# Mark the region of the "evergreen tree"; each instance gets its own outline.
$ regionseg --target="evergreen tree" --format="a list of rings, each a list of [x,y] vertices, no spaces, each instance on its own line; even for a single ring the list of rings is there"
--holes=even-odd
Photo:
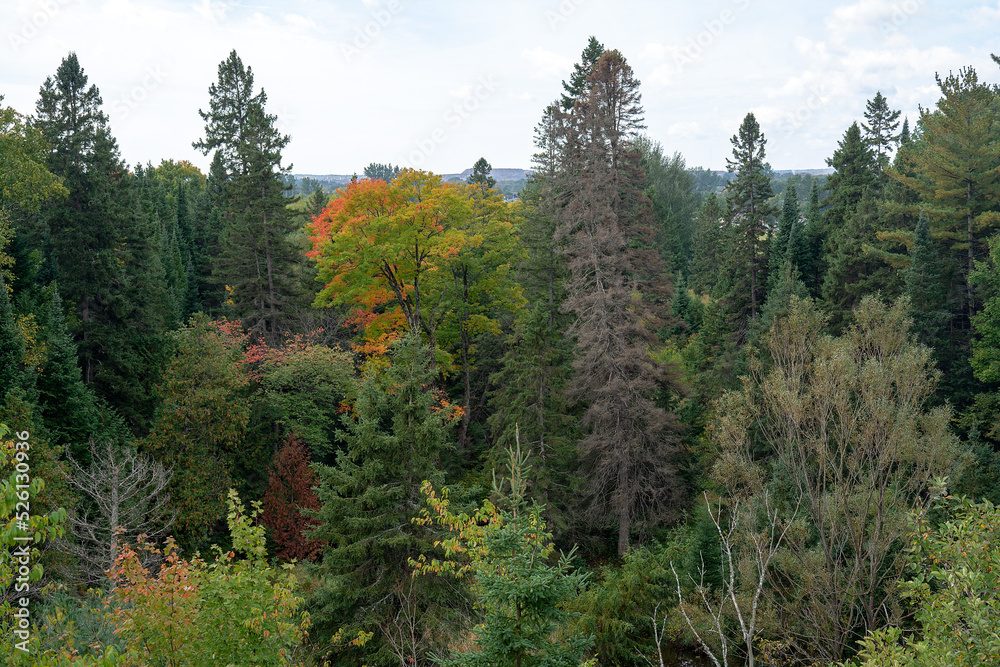
[[[876,175],[880,181],[884,180],[885,172],[890,163],[890,154],[900,135],[895,133],[900,124],[898,119],[901,113],[899,110],[890,110],[886,99],[879,90],[873,99],[868,101],[864,115],[867,122],[861,124],[864,131],[864,140],[873,154],[873,165]]]
[[[767,235],[771,218],[775,212],[769,201],[773,195],[770,182],[771,168],[765,161],[766,140],[752,111],[746,115],[737,134],[732,137],[733,159],[727,159],[727,168],[737,175],[727,186],[728,219],[733,233],[729,250],[731,264],[729,271],[735,282],[734,288],[729,297],[731,312],[738,324],[736,330],[742,330],[747,321],[755,319],[766,294],[767,250],[765,239]]]
[[[830,249],[827,261],[828,266],[824,279],[822,290],[823,302],[830,315],[830,325],[836,331],[846,323],[852,310],[866,296],[879,291],[895,292],[893,273],[873,247],[876,242],[876,232],[881,226],[880,214],[873,194],[870,190],[866,190],[857,206],[848,217],[844,225],[833,233],[828,244]]]
[[[652,142],[645,137],[637,139],[637,147],[641,154],[641,163],[647,178],[643,190],[652,203],[652,211],[656,228],[656,246],[662,262],[668,271],[688,273],[691,258],[693,238],[698,201],[694,191],[694,179],[688,171],[683,157],[677,152],[671,157],[664,155],[662,146],[657,142]]]
[[[164,363],[163,316],[165,299],[158,254],[155,249],[156,227],[143,211],[139,179],[127,172],[109,130],[97,87],[89,84],[75,53],[71,53],[41,88],[37,106],[38,124],[50,145],[49,166],[62,179],[70,193],[67,201],[47,207],[46,222],[54,273],[67,300],[75,310],[74,336],[78,345],[84,381],[126,418],[134,432],[144,431],[153,410],[152,387]]]
[[[529,503],[527,492],[528,456],[518,448],[509,448],[508,478],[493,484],[496,505],[487,500],[472,516],[456,515],[449,509],[447,495],[439,499],[430,484],[424,488],[434,515],[425,511],[421,523],[437,523],[451,532],[452,537],[443,542],[448,553],[464,555],[463,561],[421,559],[414,563],[419,571],[430,574],[446,571],[473,575],[483,621],[476,631],[476,650],[457,653],[440,663],[449,667],[546,667],[582,665],[584,656],[593,646],[593,637],[567,631],[572,615],[562,606],[577,595],[586,583],[586,575],[572,568],[572,553],[562,554],[553,565],[550,561],[555,550],[538,502]]]
[[[390,181],[398,175],[400,170],[400,166],[395,166],[390,163],[385,164],[372,162],[364,168],[363,174],[365,178],[376,180]]]
[[[492,168],[490,164],[485,158],[481,157],[473,167],[473,172],[467,180],[468,183],[479,186],[483,197],[487,196],[488,191],[494,188],[496,184],[496,180],[490,175]]]
[[[947,291],[939,266],[938,251],[930,235],[929,216],[922,210],[914,235],[914,240],[910,255],[910,263],[905,272],[905,295],[909,300],[910,312],[913,322],[911,329],[919,341],[935,350],[935,355],[940,359],[945,353],[947,324],[951,317],[947,305]]]
[[[711,294],[723,273],[723,263],[725,255],[722,245],[724,234],[724,202],[713,192],[706,197],[697,215],[692,242],[692,257],[689,283],[696,293]]]
[[[565,92],[562,96],[561,104],[563,109],[569,111],[573,106],[575,101],[587,92],[588,79],[605,51],[604,47],[595,37],[591,36],[586,47],[581,55],[581,62],[575,64],[569,82],[563,81],[563,87]]]
[[[98,434],[100,417],[98,407],[92,391],[83,383],[78,361],[76,344],[68,332],[58,290],[53,287],[50,307],[45,329],[47,350],[46,360],[38,379],[39,405],[43,422],[49,430],[54,443],[66,447],[70,455],[78,462],[86,462],[89,458],[88,443]]]
[[[25,363],[26,351],[25,342],[17,323],[9,297],[6,284],[0,276],[0,399],[5,398],[10,392],[25,392],[34,386],[31,370]]]
[[[281,152],[291,139],[277,130],[275,117],[265,111],[267,98],[263,89],[255,95],[252,69],[245,66],[233,50],[218,68],[219,82],[210,86],[210,110],[198,112],[206,122],[205,137],[192,145],[207,154],[216,150],[226,177],[224,189],[225,221],[221,237],[221,252],[215,268],[216,277],[226,286],[234,314],[242,319],[252,334],[276,342],[301,296],[295,281],[294,267],[301,257],[287,237],[293,231],[286,208],[282,175],[291,168],[281,166]]]
[[[654,400],[663,387],[672,389],[670,372],[648,355],[659,313],[650,297],[657,298],[661,272],[656,252],[651,247],[652,232],[649,200],[640,192],[644,177],[634,142],[642,123],[641,96],[631,68],[618,51],[608,51],[600,59],[588,81],[589,92],[575,102],[565,127],[567,203],[561,210],[557,238],[564,239],[569,275],[565,308],[576,315],[577,357],[569,393],[589,407],[581,422],[586,432],[581,445],[591,497],[591,515],[613,523],[617,529],[619,555],[627,552],[632,534],[644,521],[658,522],[679,492],[673,458],[679,428],[674,417],[663,410]]]
[[[792,188],[786,188],[782,197],[782,208],[777,230],[772,236],[769,254],[769,288],[773,286],[780,278],[780,273],[786,261],[791,261],[795,263],[791,253],[795,237],[802,235],[796,233],[799,220],[799,214],[796,190]]]
[[[309,536],[328,542],[321,565],[325,586],[314,601],[318,609],[314,616],[323,632],[343,628],[352,636],[361,630],[376,634],[364,647],[365,662],[388,665],[402,662],[393,649],[402,634],[420,646],[418,661],[426,661],[435,627],[443,627],[451,616],[444,606],[457,604],[454,591],[437,577],[411,579],[407,560],[433,552],[433,533],[411,522],[421,503],[420,486],[426,479],[440,489],[444,477],[436,464],[449,448],[449,411],[442,409],[433,387],[435,373],[427,347],[421,345],[418,332],[412,332],[392,346],[388,370],[368,374],[362,379],[352,415],[345,416],[345,448],[341,451],[334,466],[314,465],[319,481],[317,492],[321,507],[315,515],[320,524]],[[444,587],[450,600],[444,600]]]

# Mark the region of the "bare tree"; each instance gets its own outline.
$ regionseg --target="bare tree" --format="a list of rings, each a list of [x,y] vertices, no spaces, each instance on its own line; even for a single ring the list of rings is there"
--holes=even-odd
[[[75,557],[75,578],[86,584],[102,584],[117,556],[119,543],[125,540],[136,541],[140,534],[155,539],[165,536],[175,517],[168,508],[169,497],[165,490],[172,476],[171,472],[149,457],[140,453],[132,446],[109,442],[99,445],[91,442],[91,464],[85,468],[69,457],[70,472],[67,476],[69,483],[84,495],[80,506],[67,517],[72,538],[63,542],[62,547],[65,552]]]
[[[706,569],[703,559],[697,580],[690,576],[701,605],[710,618],[709,631],[718,637],[719,647],[718,656],[703,638],[685,606],[680,579],[672,562],[671,567],[675,577],[680,612],[703,649],[717,667],[728,667],[731,643],[727,627],[731,618],[735,618],[744,647],[746,664],[750,667],[755,665],[754,642],[758,632],[762,599],[770,566],[778,553],[795,518],[798,508],[787,521],[782,519],[779,508],[772,506],[768,492],[763,492],[756,502],[735,500],[727,519],[723,519],[721,501],[714,514],[706,493],[705,499],[709,515],[719,535],[723,572],[721,587],[716,598],[705,582]],[[653,623],[658,649],[660,636],[657,632],[655,609]]]

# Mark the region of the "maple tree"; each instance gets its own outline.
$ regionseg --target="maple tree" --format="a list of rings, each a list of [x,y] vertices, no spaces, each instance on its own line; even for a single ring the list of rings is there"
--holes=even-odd
[[[354,308],[354,320],[369,343],[379,343],[383,352],[387,343],[399,338],[402,328],[426,334],[432,350],[436,347],[436,331],[446,313],[446,300],[452,287],[447,267],[469,240],[463,228],[473,213],[462,184],[442,183],[440,177],[427,172],[404,168],[390,183],[380,180],[363,179],[350,183],[310,226],[313,249],[307,254],[317,262],[318,278],[325,286],[316,297],[315,306],[346,305]]]

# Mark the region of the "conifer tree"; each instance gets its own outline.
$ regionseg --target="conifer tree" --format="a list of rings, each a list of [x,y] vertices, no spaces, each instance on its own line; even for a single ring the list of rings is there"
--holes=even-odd
[[[724,234],[724,203],[713,191],[705,199],[697,215],[692,242],[692,258],[689,284],[698,293],[708,294],[712,293],[723,272],[724,251],[722,245]]]
[[[301,259],[287,237],[293,230],[285,206],[283,175],[291,168],[281,165],[281,152],[291,139],[277,130],[275,117],[265,111],[267,97],[263,89],[255,95],[252,69],[245,66],[233,50],[218,68],[218,82],[210,86],[210,110],[198,112],[206,122],[205,137],[192,145],[207,154],[216,151],[225,178],[223,192],[225,216],[215,274],[227,288],[234,314],[242,319],[252,334],[276,342],[299,299],[293,266]]]
[[[619,555],[627,552],[633,531],[647,519],[654,522],[664,517],[663,511],[680,491],[673,460],[679,427],[674,418],[653,401],[659,387],[673,388],[669,371],[650,357],[649,348],[659,313],[652,299],[657,297],[661,271],[656,253],[651,248],[652,231],[649,200],[640,192],[644,177],[634,143],[642,123],[641,94],[631,68],[617,50],[604,53],[588,80],[589,92],[575,102],[565,127],[567,202],[561,211],[557,238],[564,240],[569,273],[565,308],[576,315],[577,357],[569,392],[589,407],[582,421],[585,433],[581,446],[590,493],[592,515],[613,523],[617,529]]]
[[[890,154],[899,137],[896,131],[899,126],[900,111],[890,109],[885,98],[879,90],[875,97],[866,103],[866,110],[864,114],[866,122],[862,123],[865,141],[873,155],[873,165],[876,175],[880,181],[884,180],[885,172],[890,163]]]
[[[748,320],[754,320],[766,295],[767,247],[765,240],[774,211],[769,201],[773,195],[770,182],[771,169],[765,160],[766,140],[752,111],[746,115],[737,134],[732,137],[733,159],[727,159],[727,169],[736,173],[736,178],[727,185],[728,220],[732,230],[731,245],[728,249],[731,263],[730,274],[735,282],[729,297],[731,314],[737,321],[737,331],[742,330]]]
[[[562,96],[561,104],[563,109],[568,111],[573,107],[575,100],[583,96],[587,91],[588,79],[605,51],[604,47],[594,36],[590,36],[587,46],[581,54],[581,62],[575,64],[569,82],[563,81],[563,87],[565,92]]]
[[[952,317],[948,310],[946,287],[939,265],[938,251],[931,237],[929,219],[925,211],[922,211],[914,235],[913,246],[910,253],[910,263],[905,272],[905,295],[909,300],[910,312],[913,322],[911,329],[920,343],[932,348],[939,359],[946,350],[942,349],[946,343],[947,322]]]
[[[406,636],[420,644],[419,661],[427,660],[433,628],[445,625],[451,613],[445,611],[441,578],[410,578],[408,559],[434,551],[432,532],[411,523],[421,503],[420,486],[427,479],[440,489],[444,477],[437,464],[449,448],[449,410],[443,409],[433,386],[435,372],[427,347],[421,344],[418,332],[411,332],[391,347],[389,369],[364,376],[352,414],[345,417],[344,447],[333,466],[314,465],[319,481],[317,492],[321,506],[315,515],[320,524],[309,536],[327,542],[320,568],[326,584],[316,600],[318,610],[314,617],[321,629],[332,632],[342,628],[352,637],[360,630],[376,633],[364,648],[365,660],[380,664],[401,664],[394,650],[404,619],[412,621]]]

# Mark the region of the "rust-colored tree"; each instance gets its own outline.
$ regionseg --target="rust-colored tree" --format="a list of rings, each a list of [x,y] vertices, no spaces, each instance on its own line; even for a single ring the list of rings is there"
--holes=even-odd
[[[618,51],[606,51],[588,80],[589,92],[576,101],[566,123],[568,201],[561,211],[555,238],[563,242],[568,264],[567,299],[564,307],[578,318],[574,327],[578,351],[570,394],[589,406],[582,423],[587,432],[580,445],[587,470],[592,516],[603,521],[611,519],[617,529],[619,555],[627,551],[631,535],[644,521],[662,520],[679,498],[675,462],[679,426],[673,415],[665,411],[656,401],[658,393],[677,390],[670,369],[653,359],[648,350],[656,342],[653,330],[658,320],[657,300],[662,271],[653,247],[650,202],[641,189],[644,178],[635,141],[642,126],[640,95],[631,69]]]
[[[302,510],[317,510],[321,506],[313,488],[318,482],[317,476],[310,466],[310,458],[306,446],[297,435],[291,434],[275,457],[270,473],[268,487],[263,500],[262,522],[270,530],[277,548],[276,557],[287,560],[303,560],[314,561],[322,552],[325,541],[305,538],[304,532],[319,524],[316,520],[306,514]]]

